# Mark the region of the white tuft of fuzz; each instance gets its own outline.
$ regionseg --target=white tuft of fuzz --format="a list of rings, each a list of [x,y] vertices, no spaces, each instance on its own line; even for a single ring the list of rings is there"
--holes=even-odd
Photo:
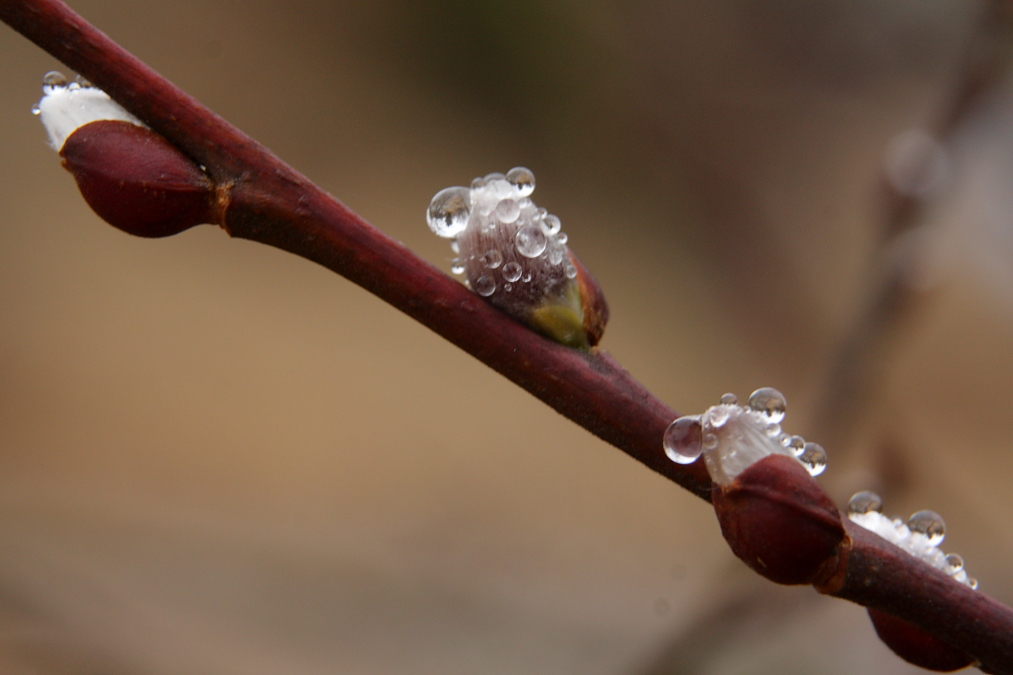
[[[711,480],[720,485],[728,485],[748,467],[767,456],[778,454],[797,459],[813,477],[822,473],[826,466],[826,453],[820,444],[806,442],[801,436],[784,433],[780,423],[785,417],[786,402],[784,396],[776,389],[765,387],[752,392],[747,407],[738,405],[736,396],[730,393],[723,395],[720,404],[709,408],[703,414],[680,417],[670,424],[663,438],[663,446],[669,458],[680,464],[690,464],[703,455]]]
[[[963,560],[959,555],[952,553],[948,555],[939,549],[938,545],[942,540],[941,530],[934,535],[912,530],[909,524],[916,526],[914,518],[907,524],[899,518],[891,518],[879,511],[882,503],[877,496],[867,492],[854,495],[849,503],[847,514],[850,520],[902,549],[909,554],[942,571],[958,581],[976,589],[979,583],[966,573]],[[874,503],[870,506],[869,496],[874,498]]]
[[[703,433],[702,437],[703,453],[708,471],[713,481],[725,486],[752,464],[769,455],[778,454],[796,458],[792,450],[779,442],[776,433],[772,435],[768,429],[770,423],[766,414],[736,405],[722,404],[709,408],[702,416]]]
[[[40,118],[48,134],[50,144],[58,153],[62,148],[68,136],[78,128],[88,123],[100,120],[115,120],[127,122],[144,127],[142,122],[109,97],[104,91],[90,86],[82,86],[77,83],[73,83],[68,86],[58,85],[43,85],[43,97],[33,110]]]

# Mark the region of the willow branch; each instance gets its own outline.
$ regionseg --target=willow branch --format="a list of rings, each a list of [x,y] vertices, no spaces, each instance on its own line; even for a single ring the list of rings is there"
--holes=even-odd
[[[138,60],[57,0],[0,0],[0,19],[89,80],[204,167],[218,186],[219,221],[230,235],[269,244],[321,264],[366,289],[449,340],[597,436],[704,499],[710,500],[711,482],[701,461],[687,466],[668,461],[660,443],[666,426],[678,415],[648,391],[604,351],[582,352],[551,342],[518,323],[375,228],[257,143]],[[1013,674],[1013,610],[948,579],[939,580],[926,565],[860,528],[850,527],[852,542],[847,571],[831,594],[889,611],[950,640],[956,646],[972,654],[995,673]],[[950,634],[954,623],[965,627]]]

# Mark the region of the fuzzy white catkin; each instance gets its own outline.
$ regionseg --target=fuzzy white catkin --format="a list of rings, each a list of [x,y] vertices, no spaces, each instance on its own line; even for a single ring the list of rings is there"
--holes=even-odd
[[[47,85],[43,87],[44,96],[37,105],[37,112],[48,134],[50,144],[58,153],[62,148],[68,136],[78,128],[88,123],[100,120],[115,120],[128,122],[140,126],[145,126],[142,122],[109,97],[105,92],[94,87],[72,84],[68,86]]]

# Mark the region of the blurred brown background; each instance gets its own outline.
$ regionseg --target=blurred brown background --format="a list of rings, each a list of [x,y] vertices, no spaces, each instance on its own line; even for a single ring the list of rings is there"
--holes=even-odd
[[[344,280],[301,259],[203,227],[160,242],[129,237],[103,224],[87,209],[30,112],[43,73],[60,65],[4,25],[0,30],[0,670],[8,674],[540,673],[593,675],[918,673],[878,643],[860,607],[760,581],[728,553],[708,506],[583,431],[452,346]],[[698,413],[724,393],[775,385],[789,398],[788,429],[825,444],[831,459],[822,481],[841,505],[857,489],[879,489],[892,516],[932,507],[948,520],[945,550],[961,552],[984,592],[1013,603],[1013,425],[1013,90],[1003,77],[965,111],[942,163],[947,178],[919,218],[918,256],[905,286],[906,310],[886,316],[890,339],[866,363],[875,380],[852,415],[818,426],[840,349],[864,317],[885,222],[877,191],[892,138],[931,119],[953,89],[982,4],[935,0],[740,0],[618,3],[440,0],[423,3],[77,0],[71,5],[116,40],[426,259],[448,269],[451,249],[427,231],[422,212],[437,189],[524,164],[537,175],[536,202],[560,216],[574,248],[605,288],[614,316],[602,345],[676,410]]]

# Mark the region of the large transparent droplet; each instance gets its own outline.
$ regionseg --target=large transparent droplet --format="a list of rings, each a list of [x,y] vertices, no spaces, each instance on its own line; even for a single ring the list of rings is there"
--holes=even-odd
[[[470,189],[462,187],[450,187],[442,190],[434,196],[427,211],[427,222],[431,230],[440,237],[449,238],[455,237],[464,231],[468,222],[471,206]]]
[[[516,200],[510,199],[503,199],[496,205],[495,212],[495,216],[498,221],[505,224],[509,224],[515,222],[518,218],[520,214],[520,207]]]
[[[784,396],[778,390],[768,387],[763,387],[753,392],[750,396],[748,402],[750,408],[766,415],[769,422],[779,423],[784,419],[786,408],[786,401]]]
[[[702,427],[699,416],[682,416],[671,423],[664,434],[663,445],[667,456],[674,462],[681,464],[689,464],[695,461],[703,452],[702,437]]]
[[[42,82],[44,86],[55,87],[62,87],[67,86],[67,79],[63,73],[56,70],[47,72],[43,77]]]
[[[907,526],[913,532],[917,532],[925,535],[927,542],[930,546],[938,546],[945,539],[945,524],[941,516],[936,512],[929,510],[922,510],[913,514],[908,521]]]
[[[556,241],[562,245],[568,243],[568,235],[564,232],[559,232],[556,236]]]
[[[801,457],[807,444],[803,437],[799,435],[794,435],[790,437],[786,446],[796,457]],[[811,445],[818,445],[816,444],[808,444]]]
[[[966,583],[972,590],[976,590],[980,584],[976,578],[968,577]]]
[[[818,476],[825,470],[827,463],[827,455],[823,447],[816,443],[808,442],[804,444],[802,452],[798,457],[799,461],[803,464],[812,476]]]
[[[455,258],[451,263],[451,272],[456,275],[462,275],[465,271],[465,267],[463,261],[459,258]]]
[[[577,269],[573,265],[568,263],[564,271],[565,276],[569,279],[574,279],[577,275]]]
[[[503,261],[503,254],[497,249],[491,249],[484,254],[482,261],[486,268],[493,269],[499,268]]]
[[[516,167],[507,172],[506,177],[507,181],[514,186],[521,197],[526,197],[533,193],[535,186],[535,178],[533,172],[524,167]]]
[[[535,258],[542,254],[545,250],[547,245],[547,240],[545,235],[540,228],[534,225],[526,225],[518,230],[515,239],[516,246],[518,253],[529,258]]]
[[[511,261],[503,266],[502,273],[504,278],[509,282],[516,282],[522,276],[522,267],[516,262]]]
[[[556,215],[549,214],[544,217],[544,224],[549,235],[555,235],[559,233],[561,228],[561,221]]]
[[[850,499],[847,506],[847,514],[863,514],[872,512],[881,513],[883,506],[882,500],[876,493],[869,491],[861,491],[854,494]]]
[[[736,405],[738,401],[737,396],[733,393],[727,393],[722,395],[720,399],[720,403],[727,405]]]
[[[39,105],[37,104],[33,104],[31,108],[31,113],[36,116],[37,116],[41,114],[41,109]]]
[[[475,289],[478,294],[484,297],[492,296],[496,289],[496,284],[494,279],[489,276],[482,275],[475,281]]]
[[[952,576],[963,570],[964,566],[964,560],[959,554],[955,553],[946,554],[945,561],[946,566],[944,570],[947,574]]]
[[[549,254],[549,262],[553,265],[558,265],[562,262],[563,256],[563,248],[557,247],[553,248]]]

